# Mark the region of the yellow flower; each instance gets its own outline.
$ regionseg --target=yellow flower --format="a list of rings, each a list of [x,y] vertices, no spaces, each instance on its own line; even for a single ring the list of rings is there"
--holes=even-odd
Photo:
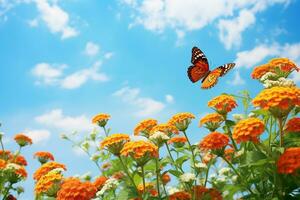
[[[255,142],[259,142],[258,137],[263,133],[265,128],[264,124],[260,119],[256,118],[247,118],[249,119],[240,120],[235,126],[233,130],[233,136],[232,134],[233,139],[237,141],[237,143],[250,141]]]
[[[157,125],[152,128],[149,134],[150,136],[157,132],[162,132],[168,136],[170,137],[175,134],[178,134],[179,132],[177,128],[173,125],[169,123],[162,123]]]
[[[92,122],[94,124],[96,124],[100,126],[100,127],[104,127],[107,123],[107,122],[110,118],[111,116],[109,114],[101,113],[93,117]]]
[[[195,114],[194,116],[193,114],[188,112],[183,112],[185,113],[180,113],[176,114],[173,116],[171,118],[168,123],[172,125],[176,126],[177,129],[181,131],[185,131],[188,127],[191,122],[191,120],[195,118]]]
[[[217,112],[222,115],[226,114],[232,110],[233,108],[237,107],[237,104],[234,98],[235,97],[233,97],[229,95],[224,94],[219,96],[218,96],[214,98],[208,102],[208,106],[216,110],[216,112]]]
[[[149,136],[149,134],[153,127],[155,127],[157,124],[157,120],[153,119],[148,119],[144,120],[138,123],[139,124],[135,127],[134,131],[134,135],[136,135],[136,136],[141,134],[147,137]]]
[[[280,87],[276,86],[268,89],[265,89],[256,96],[252,101],[253,105],[257,107],[260,107],[265,110],[269,110],[275,117],[282,117],[287,115],[290,111],[292,109],[297,105],[298,107],[300,104],[300,89],[296,87]]]
[[[35,194],[37,195],[46,194],[46,195],[51,197],[55,197],[62,179],[63,179],[63,176],[58,172],[54,171],[50,171],[50,172],[40,178],[37,182],[35,186]]]
[[[105,138],[100,144],[101,149],[105,148],[109,151],[115,155],[119,155],[121,150],[126,142],[130,141],[130,137],[128,135],[124,134],[116,133],[118,134],[113,134]]]
[[[207,150],[221,150],[227,146],[229,142],[229,137],[227,135],[217,132],[212,132],[203,138],[201,142],[199,144],[200,149]]]

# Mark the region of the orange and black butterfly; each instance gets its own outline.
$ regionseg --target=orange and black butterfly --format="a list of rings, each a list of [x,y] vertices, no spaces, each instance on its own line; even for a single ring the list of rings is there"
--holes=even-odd
[[[216,85],[218,81],[218,78],[223,76],[230,70],[235,66],[235,63],[228,63],[218,67],[210,71],[208,61],[206,57],[202,51],[198,48],[193,46],[192,50],[192,54],[191,61],[193,65],[189,67],[187,72],[188,74],[189,79],[194,83],[202,79],[202,83],[201,88],[206,89],[208,89]]]

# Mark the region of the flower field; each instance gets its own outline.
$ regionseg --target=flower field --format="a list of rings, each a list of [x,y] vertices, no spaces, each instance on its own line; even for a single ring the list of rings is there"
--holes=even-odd
[[[63,162],[55,159],[51,152],[36,152],[33,156],[41,166],[30,176],[26,173],[26,168],[31,166],[22,155],[22,149],[34,145],[31,139],[24,134],[16,134],[14,139],[18,147],[15,151],[5,148],[3,141],[4,135],[0,135],[1,148],[0,153],[0,199],[6,200],[21,199],[23,191],[22,184],[26,178],[34,178],[34,191],[36,200],[50,199],[65,200],[209,200],[234,199],[263,199],[267,200],[300,199],[300,88],[288,77],[292,72],[300,70],[293,61],[285,58],[275,58],[264,64],[254,68],[251,77],[262,84],[265,88],[252,98],[248,92],[244,91],[239,95],[233,94],[220,94],[209,101],[207,105],[212,111],[199,119],[192,113],[183,112],[173,115],[167,122],[159,122],[155,119],[145,119],[132,128],[132,133],[115,133],[113,128],[109,125],[113,117],[108,114],[100,113],[90,121],[98,127],[92,132],[86,134],[83,140],[77,141],[75,134],[62,134],[62,139],[82,149],[91,160],[91,164],[95,165],[100,171],[94,177],[89,175],[77,176],[66,176],[65,171],[69,169]],[[199,123],[199,129],[207,129],[210,133],[196,141],[191,141],[189,127],[191,123]],[[243,107],[244,113],[237,115],[230,114],[238,107]],[[131,135],[139,136],[140,140],[132,140]]]

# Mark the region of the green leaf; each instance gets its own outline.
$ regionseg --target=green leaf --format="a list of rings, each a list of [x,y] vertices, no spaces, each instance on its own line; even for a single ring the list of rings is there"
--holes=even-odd
[[[183,174],[182,173],[176,170],[168,170],[169,172],[170,173],[175,176],[178,177],[179,177]]]
[[[231,127],[235,125],[236,123],[234,121],[230,120],[226,120],[225,122],[226,126]]]
[[[177,159],[176,159],[175,163],[179,166],[181,167],[183,163],[189,159],[189,156],[185,155],[183,156],[182,156]]]

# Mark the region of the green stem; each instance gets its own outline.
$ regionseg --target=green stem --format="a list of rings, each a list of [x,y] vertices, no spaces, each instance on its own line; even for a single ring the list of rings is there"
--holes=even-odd
[[[252,188],[247,187],[247,183],[245,183],[243,178],[242,177],[232,164],[224,157],[222,157],[223,159],[231,168],[239,178],[239,180],[243,181],[245,186],[250,193],[255,196],[254,192],[250,189]]]
[[[160,173],[159,164],[158,158],[154,159],[156,160],[156,180],[158,195],[159,199],[161,200],[160,188],[159,181],[160,177],[161,177]]]
[[[205,178],[204,187],[206,187],[207,182],[209,173],[210,167],[211,164],[208,164]]]
[[[12,189],[12,187],[13,183],[10,182],[5,192],[4,193],[3,199],[1,200],[6,200],[7,195],[8,196],[10,189]]]
[[[280,147],[282,147],[284,142],[283,139],[283,119],[282,118],[278,118],[279,133],[280,139]]]
[[[178,169],[183,173],[185,172],[182,170],[183,169],[177,166],[175,161],[172,155],[169,147],[167,143],[168,142],[165,142],[166,146],[169,156],[171,159],[173,165],[174,165],[176,169]]]
[[[137,193],[139,193],[136,185],[133,179],[128,170],[128,169],[124,163],[120,155],[116,157],[120,158],[119,159],[126,174],[129,178],[131,182],[136,190]]]
[[[143,195],[145,193],[146,189],[145,178],[144,165],[142,165],[141,168],[142,172],[142,176],[143,188]]]
[[[5,150],[4,147],[2,140],[2,135],[0,138],[1,147],[4,153]]]
[[[104,134],[105,132],[106,137],[108,137],[108,133],[105,126],[103,126]]]

